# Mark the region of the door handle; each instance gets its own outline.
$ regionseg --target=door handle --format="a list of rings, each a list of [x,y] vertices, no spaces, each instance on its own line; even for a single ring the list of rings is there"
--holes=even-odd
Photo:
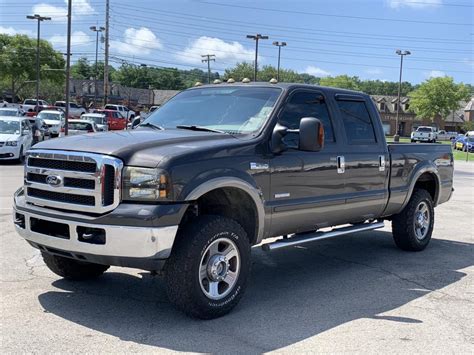
[[[383,155],[379,155],[379,171],[383,172],[384,170],[385,172],[385,167],[386,163],[385,160],[385,156]]]
[[[337,156],[337,171],[340,175],[341,174],[345,172],[345,160],[344,156]]]

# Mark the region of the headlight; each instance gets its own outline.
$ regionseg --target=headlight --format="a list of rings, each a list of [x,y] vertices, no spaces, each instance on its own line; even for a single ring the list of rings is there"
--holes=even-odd
[[[165,199],[168,197],[169,189],[169,179],[167,174],[163,170],[150,168],[134,167],[125,167],[123,177],[123,200],[146,201],[153,201]]]
[[[8,146],[17,146],[18,142],[16,141],[7,141],[5,145]]]

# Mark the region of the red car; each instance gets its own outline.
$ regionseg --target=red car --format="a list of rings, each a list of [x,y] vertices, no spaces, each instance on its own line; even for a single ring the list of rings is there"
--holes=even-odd
[[[122,130],[126,129],[127,125],[127,119],[122,116],[118,111],[102,109],[98,109],[93,111],[95,112],[93,113],[100,113],[105,115],[107,119],[108,127],[109,130]]]

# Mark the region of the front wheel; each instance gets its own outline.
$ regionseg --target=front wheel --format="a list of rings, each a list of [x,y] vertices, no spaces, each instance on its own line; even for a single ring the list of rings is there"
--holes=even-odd
[[[395,215],[392,221],[392,232],[395,243],[400,249],[408,251],[420,251],[426,248],[431,239],[434,223],[434,208],[432,198],[428,191],[421,189],[417,189],[413,193],[408,203],[402,211],[397,215]]]
[[[212,319],[225,315],[237,305],[244,293],[250,268],[250,244],[247,236],[240,224],[229,218],[219,216],[207,215],[200,217],[182,229],[179,233],[171,255],[165,267],[165,277],[168,296],[171,302],[179,309],[190,316],[203,319]]]

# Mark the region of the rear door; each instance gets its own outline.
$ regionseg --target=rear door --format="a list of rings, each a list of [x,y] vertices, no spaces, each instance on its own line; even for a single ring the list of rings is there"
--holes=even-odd
[[[344,214],[348,222],[357,222],[377,217],[382,213],[388,198],[388,175],[389,171],[388,152],[381,125],[377,120],[380,120],[372,104],[365,95],[336,94],[335,99],[344,134],[343,141],[343,148],[340,154],[344,159],[345,166],[344,170],[345,182],[346,205]]]

